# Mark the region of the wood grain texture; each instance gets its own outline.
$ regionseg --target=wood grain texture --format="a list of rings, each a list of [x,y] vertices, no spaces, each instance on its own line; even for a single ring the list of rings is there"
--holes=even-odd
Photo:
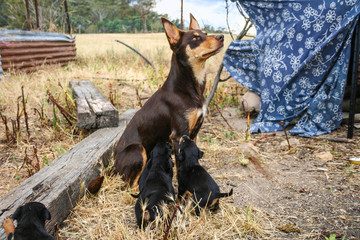
[[[75,100],[77,108],[77,127],[85,129],[94,129],[108,127],[117,127],[118,122],[118,111],[102,93],[88,80],[84,80],[80,81],[70,81],[70,87],[73,88],[73,93]]]
[[[120,116],[119,125],[117,128],[106,128],[98,130],[77,144],[70,150],[56,159],[48,166],[44,168],[26,180],[20,185],[12,190],[0,199],[0,224],[8,217],[20,206],[28,202],[33,201],[42,202],[49,210],[52,216],[51,220],[47,222],[46,227],[49,232],[53,233],[55,225],[62,222],[68,215],[72,209],[83,195],[86,187],[95,177],[99,176],[103,168],[109,165],[109,161],[115,145],[121,136],[127,124],[136,112],[136,110],[128,110]],[[0,240],[5,239],[6,236],[3,227],[0,230]]]

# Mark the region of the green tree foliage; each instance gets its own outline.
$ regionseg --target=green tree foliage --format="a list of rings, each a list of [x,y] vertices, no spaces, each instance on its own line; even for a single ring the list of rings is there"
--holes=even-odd
[[[125,33],[148,32],[157,32],[164,31],[160,20],[160,16],[168,18],[168,15],[160,15],[153,10],[156,4],[156,0],[67,0],[71,24],[73,33]],[[36,20],[34,0],[29,0],[29,6],[32,30],[37,30],[55,32],[66,32],[66,15],[64,11],[64,0],[38,0],[40,29],[36,29]],[[0,0],[0,28],[27,30],[27,26],[25,0],[8,0],[4,1]],[[173,21],[177,27],[180,27],[180,21],[177,19]]]
[[[155,0],[133,0],[133,6],[140,16],[141,20],[143,24],[143,32],[146,33],[148,32],[147,21],[147,20],[150,16],[151,10],[155,5],[156,4]]]

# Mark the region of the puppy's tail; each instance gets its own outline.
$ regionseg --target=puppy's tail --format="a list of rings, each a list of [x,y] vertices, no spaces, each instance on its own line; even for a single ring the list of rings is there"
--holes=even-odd
[[[218,193],[216,197],[217,198],[229,197],[230,196],[233,194],[233,189],[231,189],[229,193]]]
[[[130,194],[131,196],[135,198],[139,198],[140,194],[139,192],[138,194],[134,195],[136,194]]]
[[[3,221],[2,225],[4,229],[6,234],[7,240],[12,240],[14,235],[15,228],[14,224],[13,219],[7,218]]]

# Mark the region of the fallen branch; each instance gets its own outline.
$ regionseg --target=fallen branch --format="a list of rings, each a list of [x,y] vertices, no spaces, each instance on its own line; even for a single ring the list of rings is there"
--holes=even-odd
[[[221,112],[219,107],[218,104],[215,103],[215,105],[218,111],[223,119],[226,123],[230,129],[232,132],[233,130],[233,129],[226,119]]]
[[[255,146],[257,142],[258,142],[263,139],[271,136],[275,136],[276,135],[275,131],[274,133],[271,133],[261,137],[254,142],[253,145]]]
[[[347,143],[356,143],[353,140],[345,138],[331,137],[318,137],[314,139],[320,139],[330,141],[336,142]]]

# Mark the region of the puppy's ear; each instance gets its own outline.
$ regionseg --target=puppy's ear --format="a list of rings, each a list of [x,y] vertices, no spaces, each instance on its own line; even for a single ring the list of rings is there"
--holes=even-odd
[[[51,219],[51,215],[47,208],[45,208],[42,210],[42,214],[45,220],[50,220]]]
[[[199,149],[198,155],[198,157],[200,160],[203,156],[204,152],[200,150]]]
[[[23,207],[21,206],[17,208],[15,212],[11,215],[11,219],[12,218],[15,220],[19,221],[21,219],[22,211]]]
[[[171,47],[172,48],[177,44],[181,37],[181,33],[182,31],[178,29],[175,25],[168,20],[164,18],[161,18],[162,23],[168,40]]]
[[[200,28],[199,24],[192,14],[190,12],[190,21],[189,30],[200,30]]]

